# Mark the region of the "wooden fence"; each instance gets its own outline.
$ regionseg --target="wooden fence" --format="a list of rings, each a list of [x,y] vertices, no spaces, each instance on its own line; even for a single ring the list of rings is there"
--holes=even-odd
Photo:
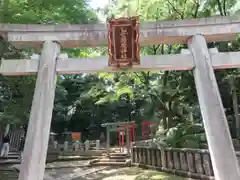
[[[10,151],[17,151],[19,147],[21,135],[22,136],[24,135],[24,131],[22,130],[15,130],[13,131],[9,131],[10,141]],[[0,135],[0,140],[2,141],[3,136],[3,132],[1,132]]]
[[[134,146],[132,150],[132,160],[133,164],[138,165],[141,167],[157,169],[158,170],[192,178],[211,180],[214,179],[214,175],[212,167],[210,155],[208,150],[192,149],[184,149],[170,148],[162,149],[147,147]],[[238,158],[240,158],[240,154],[237,154]]]

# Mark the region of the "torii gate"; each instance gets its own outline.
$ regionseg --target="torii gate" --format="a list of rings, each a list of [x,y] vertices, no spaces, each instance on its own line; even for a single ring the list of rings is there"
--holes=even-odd
[[[240,52],[218,53],[216,49],[212,50],[207,48],[206,42],[227,41],[236,39],[236,34],[240,32],[240,16],[233,16],[231,17],[218,17],[177,21],[169,21],[145,22],[140,25],[140,45],[187,43],[189,49],[184,51],[180,54],[156,56],[145,56],[141,57],[141,64],[133,66],[129,71],[160,70],[193,70],[197,92],[210,152],[214,173],[217,180],[236,180],[240,179],[239,169],[230,134],[219,91],[213,69],[240,68]],[[2,36],[16,47],[20,48],[27,47],[42,47],[42,51],[40,59],[30,60],[31,59],[15,60],[2,60],[0,73],[4,75],[22,75],[37,74],[37,78],[31,111],[28,130],[25,147],[24,156],[20,171],[19,180],[43,180],[50,128],[56,84],[56,74],[63,74],[89,73],[105,71],[106,72],[119,71],[108,67],[108,58],[104,57],[75,59],[69,58],[63,59],[59,58],[60,51],[60,47],[67,48],[97,46],[107,45],[107,30],[106,25],[102,24],[88,25],[24,25],[0,24],[0,32]]]

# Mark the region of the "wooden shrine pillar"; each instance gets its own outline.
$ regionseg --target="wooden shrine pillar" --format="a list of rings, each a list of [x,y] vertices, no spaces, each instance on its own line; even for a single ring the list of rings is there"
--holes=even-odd
[[[233,146],[227,121],[222,102],[217,83],[212,65],[212,61],[207,46],[204,36],[200,35],[195,35],[188,40],[188,46],[193,56],[195,63],[194,76],[200,107],[205,129],[206,134],[214,172],[215,178],[217,180],[236,180],[240,179],[240,173],[235,151]]]
[[[19,180],[43,180],[44,175],[46,158],[49,138],[53,107],[55,93],[56,83],[56,74],[55,70],[57,58],[60,52],[60,46],[57,42],[47,41],[43,45],[43,49],[41,55],[39,64],[36,84],[34,93],[29,122],[26,140],[23,157],[23,161],[20,168]]]

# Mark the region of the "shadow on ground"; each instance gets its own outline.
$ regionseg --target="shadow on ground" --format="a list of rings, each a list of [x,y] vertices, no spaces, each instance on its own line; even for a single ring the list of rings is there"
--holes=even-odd
[[[184,178],[180,177],[160,172],[152,170],[148,170],[135,167],[129,167],[125,168],[113,167],[104,167],[72,167],[66,168],[46,169],[45,176],[44,180],[192,180],[194,179]],[[17,180],[18,174],[18,173],[19,172],[8,169],[8,171],[5,167],[5,170],[0,170],[0,180]]]
[[[99,171],[90,175],[85,176],[86,180],[94,179],[97,180],[191,180],[188,178],[184,178],[156,171],[148,170],[134,167],[122,168],[116,168],[114,169],[110,167],[107,168],[101,171]],[[77,179],[72,179],[75,180],[82,180],[84,179],[75,178]]]

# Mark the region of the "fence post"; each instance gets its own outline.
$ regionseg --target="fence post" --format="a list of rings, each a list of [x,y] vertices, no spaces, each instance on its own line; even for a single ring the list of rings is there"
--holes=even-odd
[[[146,146],[143,150],[143,164],[145,164],[146,166],[147,162],[147,149]]]
[[[197,173],[200,174],[204,174],[204,171],[202,165],[203,164],[202,161],[202,154],[200,149],[200,152],[196,152],[195,155],[195,168]]]
[[[161,160],[162,164],[161,162],[162,166],[162,169],[166,169],[167,168],[167,164],[166,160],[167,158],[166,157],[166,153],[165,149],[161,149]]]
[[[135,163],[136,163],[137,157],[136,159],[137,151],[138,148],[132,147],[132,157],[131,155],[132,159],[132,162]]]
[[[133,147],[133,151],[134,151],[133,153],[135,153],[135,161],[137,163],[139,163],[139,147],[136,147],[137,146]],[[135,151],[134,150],[135,147]],[[134,155],[134,154],[133,154],[133,155]]]
[[[162,167],[161,156],[161,149],[157,149],[156,151],[156,155],[157,159],[156,157],[157,161],[157,165],[158,167]]]
[[[185,151],[181,151],[180,154],[180,169],[184,171],[188,171],[187,157],[187,153]]]
[[[191,173],[195,173],[196,171],[195,172],[194,160],[192,152],[189,152],[188,150],[187,155],[187,160],[188,168]]]
[[[174,152],[173,153],[174,167],[175,169],[180,170],[180,164],[179,151],[176,151]]]
[[[151,148],[147,148],[147,165],[151,165]]]
[[[204,171],[207,176],[214,176],[213,172],[212,167],[210,156],[210,154],[208,153],[204,153],[202,159],[203,157],[203,167]]]
[[[168,167],[166,168],[173,169],[174,165],[173,167],[173,160],[172,149],[168,149],[167,153],[167,157]]]
[[[139,158],[139,163],[142,164],[143,164],[143,158],[142,151],[143,151],[142,147],[140,148],[139,149],[139,154],[138,152],[139,157],[138,160]]]
[[[153,165],[154,167],[157,166],[156,159],[156,150],[154,147],[151,151],[152,167]]]

